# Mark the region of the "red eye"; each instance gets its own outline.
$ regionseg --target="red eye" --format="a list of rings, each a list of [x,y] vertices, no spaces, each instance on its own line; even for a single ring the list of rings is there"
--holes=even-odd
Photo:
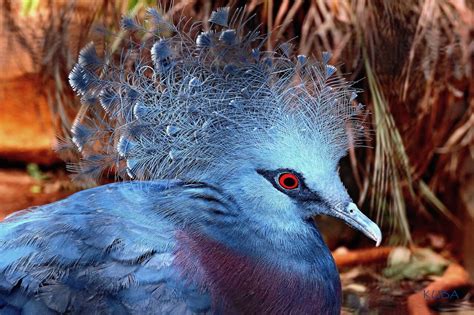
[[[278,180],[281,187],[288,190],[292,190],[298,188],[299,184],[299,180],[297,176],[291,173],[282,173],[279,177],[279,179]]]

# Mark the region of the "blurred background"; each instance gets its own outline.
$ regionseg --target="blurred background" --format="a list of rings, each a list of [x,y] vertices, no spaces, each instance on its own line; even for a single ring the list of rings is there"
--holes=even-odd
[[[474,275],[474,86],[472,78],[474,61],[474,2],[470,0],[425,0],[403,1],[381,0],[270,0],[227,1],[175,0],[168,16],[182,15],[200,20],[208,16],[212,10],[220,6],[243,7],[248,16],[254,15],[249,24],[250,28],[258,28],[264,33],[272,31],[266,48],[270,49],[278,42],[290,39],[296,53],[317,56],[323,51],[333,52],[331,63],[339,67],[339,74],[353,81],[362,92],[357,100],[366,105],[370,113],[364,118],[370,126],[363,147],[351,149],[341,164],[341,174],[350,194],[360,207],[382,227],[385,238],[383,248],[363,249],[373,246],[357,233],[337,221],[326,218],[316,218],[340,268],[344,291],[344,312],[362,314],[450,312],[474,314],[474,300],[469,284]],[[75,114],[80,110],[80,104],[69,86],[67,77],[81,48],[93,39],[100,50],[106,45],[119,53],[124,44],[124,35],[120,31],[120,19],[124,15],[141,18],[147,6],[157,6],[156,0],[0,0],[0,219],[17,210],[54,201],[85,187],[71,180],[66,165],[55,151],[59,138],[67,137]],[[160,1],[160,7],[171,8],[170,1]],[[113,181],[105,177],[102,182]]]

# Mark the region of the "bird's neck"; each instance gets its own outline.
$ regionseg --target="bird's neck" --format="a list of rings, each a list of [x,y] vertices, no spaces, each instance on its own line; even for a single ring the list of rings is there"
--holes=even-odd
[[[285,252],[285,247],[279,248],[259,248],[255,247],[253,252],[249,252],[249,246],[243,246],[245,250],[238,250],[225,246],[220,242],[201,234],[182,231],[177,235],[178,243],[176,258],[177,264],[184,275],[210,293],[213,298],[215,308],[227,313],[287,313],[291,310],[296,314],[338,314],[340,310],[340,302],[341,296],[339,276],[330,252],[324,244],[316,230],[312,238],[308,239],[294,239],[291,247],[298,250],[299,254],[292,256]],[[308,255],[299,255],[305,250]]]

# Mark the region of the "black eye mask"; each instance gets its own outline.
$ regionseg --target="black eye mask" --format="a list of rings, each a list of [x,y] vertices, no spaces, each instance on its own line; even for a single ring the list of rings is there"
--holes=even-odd
[[[295,171],[290,169],[286,169],[266,170],[258,169],[257,173],[261,175],[265,178],[278,190],[299,202],[308,202],[308,201],[321,203],[329,206],[328,202],[316,191],[309,189],[305,183],[304,177],[299,173]],[[297,179],[297,187],[289,189],[282,186],[280,179],[287,174],[291,174],[293,176],[288,176],[288,178],[293,180]]]

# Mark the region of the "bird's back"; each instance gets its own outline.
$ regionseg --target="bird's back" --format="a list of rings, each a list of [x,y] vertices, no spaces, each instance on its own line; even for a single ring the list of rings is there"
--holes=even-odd
[[[136,182],[111,184],[80,192],[65,200],[19,213],[9,217],[0,224],[0,313],[44,314],[55,313],[111,314],[134,313],[141,314],[154,313],[167,314],[205,312],[209,307],[209,298],[194,287],[181,279],[173,264],[176,226],[159,211],[153,211],[152,196],[161,196],[169,187],[177,183],[163,182]]]

